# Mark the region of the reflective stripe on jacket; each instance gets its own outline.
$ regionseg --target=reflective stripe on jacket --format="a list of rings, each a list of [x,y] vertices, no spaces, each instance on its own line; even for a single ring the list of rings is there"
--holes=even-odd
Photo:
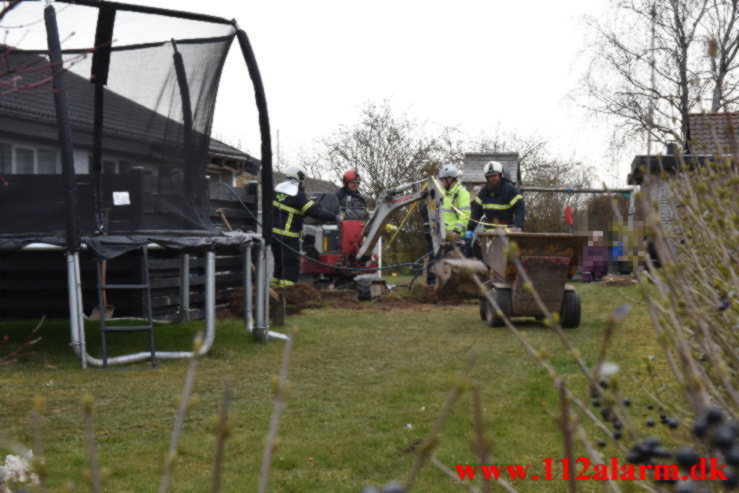
[[[465,188],[459,180],[448,190],[444,190],[444,196],[442,204],[442,215],[445,227],[445,231],[452,232],[463,233],[471,213],[470,194]]]
[[[336,215],[329,212],[308,198],[301,185],[297,194],[293,196],[288,195],[284,193],[274,192],[273,197],[273,225],[272,232],[279,235],[294,238],[298,238],[302,230],[304,216],[307,215],[323,221],[334,221],[337,219]]]
[[[512,183],[503,181],[497,190],[492,190],[487,186],[482,187],[478,195],[473,202],[471,218],[467,226],[467,230],[474,230],[480,221],[488,224],[483,225],[485,230],[491,230],[495,228],[491,224],[513,225],[519,228],[523,228],[525,220],[525,203],[522,195]]]

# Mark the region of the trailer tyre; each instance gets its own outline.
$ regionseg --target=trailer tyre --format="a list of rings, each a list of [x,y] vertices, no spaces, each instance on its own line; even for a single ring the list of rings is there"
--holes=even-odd
[[[486,321],[487,319],[487,305],[488,305],[487,301],[485,297],[480,297],[479,300],[479,309],[480,317],[482,321]]]
[[[577,292],[573,290],[569,290],[564,293],[560,320],[562,328],[575,328],[579,326],[581,315],[581,301]]]
[[[512,311],[512,306],[511,293],[509,289],[504,289],[494,288],[490,290],[489,294],[496,302],[507,319],[510,318]],[[486,311],[486,322],[491,327],[499,327],[504,326],[504,320],[497,312],[492,305],[488,304]]]
[[[368,278],[361,278],[356,281],[357,289],[357,296],[359,301],[371,301],[372,297],[372,279]]]

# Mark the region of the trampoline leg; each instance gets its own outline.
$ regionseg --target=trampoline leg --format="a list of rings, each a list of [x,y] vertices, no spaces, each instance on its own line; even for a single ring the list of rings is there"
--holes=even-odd
[[[183,321],[190,321],[190,283],[189,279],[190,271],[190,255],[182,253],[180,257],[181,262],[180,265],[180,302],[181,316],[183,317]]]
[[[263,293],[261,302],[263,306],[263,315],[264,313],[263,324],[264,329],[263,331],[264,341],[268,341],[270,333],[270,301],[269,286],[270,278],[269,276],[272,271],[271,260],[272,255],[269,247],[265,245],[264,250],[264,258],[262,280]]]
[[[77,294],[77,311],[80,340],[80,346],[83,357],[83,368],[87,368],[88,363],[86,347],[86,337],[84,320],[83,301],[81,281],[79,253],[75,253],[75,260],[76,288],[75,290]]]
[[[205,304],[205,339],[200,354],[202,355],[208,352],[214,341],[216,331],[215,324],[216,313],[215,306],[216,297],[215,292],[215,252],[211,251],[206,251],[206,265]]]
[[[243,300],[244,314],[243,313],[245,328],[250,332],[252,332],[254,327],[252,297],[252,264],[251,260],[252,250],[252,245],[250,243],[245,246],[243,262],[244,275],[243,288],[243,292],[244,296]]]
[[[67,270],[68,292],[69,314],[71,338],[71,344],[76,355],[81,358],[82,369],[87,369],[87,358],[84,333],[84,320],[82,314],[81,285],[78,253],[67,253]]]
[[[261,241],[259,248],[256,272],[256,325],[253,333],[253,339],[258,342],[266,342],[267,339],[264,321],[265,317],[265,306],[263,302],[266,290],[265,288],[266,282],[265,244]]]
[[[77,314],[77,307],[78,307],[76,290],[74,254],[67,253],[66,257],[67,267],[67,274],[69,314],[71,345],[75,354],[81,357],[83,370],[85,367],[85,358],[80,349],[79,334],[79,318]]]

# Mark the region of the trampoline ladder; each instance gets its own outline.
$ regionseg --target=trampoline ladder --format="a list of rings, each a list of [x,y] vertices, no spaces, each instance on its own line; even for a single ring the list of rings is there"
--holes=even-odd
[[[98,259],[97,265],[98,293],[100,317],[100,323],[103,369],[108,367],[107,343],[106,336],[108,332],[140,332],[149,331],[149,336],[151,357],[150,359],[152,367],[156,367],[156,358],[154,340],[154,327],[152,309],[151,289],[148,264],[148,252],[147,245],[142,245],[141,284],[109,284],[103,281],[103,259]],[[144,311],[144,324],[136,325],[108,325],[106,321],[106,309],[104,292],[115,290],[142,290],[142,303]]]

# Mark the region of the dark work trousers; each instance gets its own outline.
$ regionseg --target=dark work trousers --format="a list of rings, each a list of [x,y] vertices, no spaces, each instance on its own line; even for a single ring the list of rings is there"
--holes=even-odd
[[[274,259],[274,278],[288,280],[294,282],[298,281],[300,266],[299,260],[300,242],[299,238],[292,238],[277,234],[274,234],[273,240],[271,246]]]

